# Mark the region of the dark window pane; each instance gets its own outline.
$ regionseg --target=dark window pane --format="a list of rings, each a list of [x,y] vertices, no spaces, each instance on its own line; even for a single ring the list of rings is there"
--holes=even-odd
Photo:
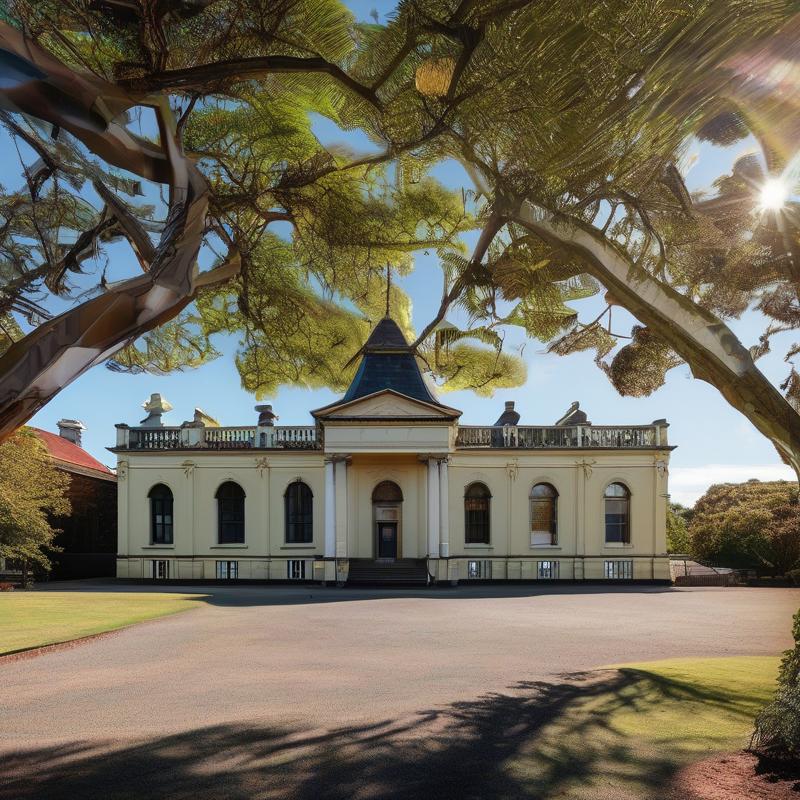
[[[288,487],[285,496],[285,534],[287,543],[313,543],[313,496],[309,487],[301,482],[295,482]]]
[[[489,513],[491,496],[488,489],[485,485],[478,483],[469,486],[466,491],[464,500],[465,510],[465,544],[488,544],[490,540],[490,518]]]
[[[158,484],[149,491],[151,522],[151,544],[173,544],[173,528],[172,524],[173,502],[172,494],[169,488],[162,484]]]
[[[229,481],[220,486],[216,494],[218,506],[218,543],[223,544],[240,544],[245,542],[245,493],[239,485]]]

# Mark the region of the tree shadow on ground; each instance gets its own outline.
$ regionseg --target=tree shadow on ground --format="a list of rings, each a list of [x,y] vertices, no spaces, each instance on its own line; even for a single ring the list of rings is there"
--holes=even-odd
[[[488,694],[473,701],[420,712],[411,718],[326,730],[303,730],[287,726],[219,725],[147,741],[127,742],[78,742],[15,751],[0,756],[0,800],[91,800],[146,800],[154,798],[302,800],[448,798],[492,800],[503,798],[665,798],[665,786],[679,765],[679,742],[642,748],[635,738],[614,729],[613,715],[620,710],[646,711],[664,691],[683,693],[682,686],[658,686],[644,673],[626,670],[564,676],[563,681],[522,683],[501,694]]]
[[[531,598],[558,595],[626,595],[676,593],[680,591],[668,585],[576,584],[533,585],[529,584],[464,584],[457,587],[441,586],[420,589],[408,588],[337,587],[314,584],[211,584],[207,581],[199,583],[179,583],[146,584],[140,582],[87,580],[83,581],[53,583],[46,587],[39,587],[40,591],[167,593],[193,594],[200,600],[211,605],[229,607],[278,606],[394,599],[405,600],[422,599],[429,600]]]

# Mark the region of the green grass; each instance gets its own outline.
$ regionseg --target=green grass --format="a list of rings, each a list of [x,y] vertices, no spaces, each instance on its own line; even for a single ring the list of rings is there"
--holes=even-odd
[[[18,592],[0,593],[0,655],[49,644],[64,642],[90,635],[121,628],[139,622],[183,611],[197,606],[197,601],[202,595],[155,593],[78,592]]]
[[[644,800],[661,796],[668,781],[684,765],[718,753],[735,751],[747,746],[756,712],[772,697],[779,661],[778,657],[737,657],[704,659],[680,659],[620,665],[592,674],[588,681],[575,683],[574,691],[557,700],[558,713],[532,736],[507,762],[508,775],[522,788],[524,796],[578,800],[601,797],[623,800]]]

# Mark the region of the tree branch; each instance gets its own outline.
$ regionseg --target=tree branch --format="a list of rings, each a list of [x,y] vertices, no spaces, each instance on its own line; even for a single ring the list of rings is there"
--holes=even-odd
[[[180,69],[152,73],[143,77],[119,80],[119,85],[129,91],[145,93],[168,90],[206,90],[224,81],[256,79],[272,74],[303,72],[328,74],[345,87],[376,108],[381,108],[381,103],[373,90],[361,84],[336,65],[320,57],[300,57],[280,55],[271,55],[229,60]]]

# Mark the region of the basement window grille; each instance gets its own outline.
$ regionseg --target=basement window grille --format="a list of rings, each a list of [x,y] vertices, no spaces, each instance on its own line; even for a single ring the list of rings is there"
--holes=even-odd
[[[630,580],[633,576],[633,560],[614,560],[612,561],[605,561],[604,566],[604,570],[605,578],[609,579]]]
[[[560,563],[557,561],[546,560],[537,562],[537,575],[539,579],[559,579]]]
[[[219,580],[233,580],[238,578],[238,561],[216,561],[216,578]]]
[[[488,560],[479,561],[479,560],[468,561],[468,578],[473,579],[491,579],[492,575],[492,562]]]
[[[289,580],[305,580],[305,560],[296,559],[287,561],[287,576]]]
[[[152,560],[152,579],[163,580],[169,579],[169,560]]]

